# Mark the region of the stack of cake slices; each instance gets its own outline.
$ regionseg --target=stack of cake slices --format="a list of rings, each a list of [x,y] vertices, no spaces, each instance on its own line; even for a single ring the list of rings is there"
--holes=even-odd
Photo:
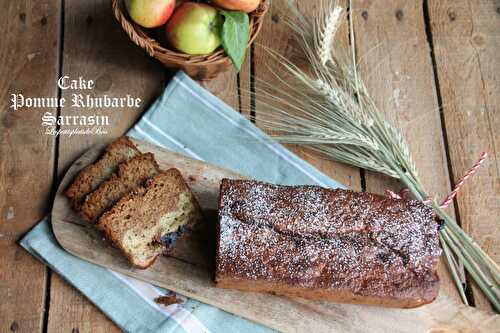
[[[67,190],[66,194],[75,210],[87,221],[102,231],[109,240],[126,255],[133,266],[140,268],[148,268],[162,252],[168,252],[173,242],[164,242],[187,234],[201,219],[200,207],[192,192],[177,169],[161,170],[152,153],[141,153],[128,137],[121,137],[106,147],[105,151],[97,161],[81,170]]]

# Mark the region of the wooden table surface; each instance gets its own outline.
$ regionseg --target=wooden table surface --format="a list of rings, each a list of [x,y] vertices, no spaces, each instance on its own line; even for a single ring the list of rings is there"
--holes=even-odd
[[[108,0],[22,0],[14,1],[0,0],[0,26],[3,33],[0,46],[0,332],[114,332],[120,330],[77,291],[20,247],[17,240],[49,212],[56,185],[73,160],[96,142],[107,142],[123,134],[141,115],[160,93],[173,75],[130,42],[112,17]],[[496,0],[405,0],[383,1],[353,0],[353,21],[357,51],[366,82],[376,102],[403,131],[409,143],[425,186],[438,197],[444,197],[458,178],[473,164],[483,150],[491,156],[480,172],[469,181],[449,211],[459,222],[496,261],[500,261],[499,235],[500,197],[499,152],[500,144],[500,2]],[[127,94],[143,98],[140,109],[75,110],[69,107],[12,111],[9,107],[10,93],[21,93],[34,97],[70,96],[71,91],[60,91],[55,83],[62,74],[96,81],[95,95],[123,96]],[[258,101],[252,101],[247,92],[259,87],[253,76],[264,80],[270,75],[266,68],[269,59],[257,44],[252,48],[240,74],[230,71],[203,85],[238,111],[254,109],[258,121]],[[107,114],[114,125],[106,136],[51,136],[43,134],[40,117],[46,111],[66,115],[89,112]],[[319,156],[290,147],[330,176],[354,189],[380,193],[387,189],[399,189],[398,184],[391,179],[326,160]],[[283,21],[287,0],[274,0],[257,43],[291,55],[290,36]],[[491,311],[489,304],[472,283],[467,281],[469,301],[484,310]],[[443,265],[441,269],[442,291],[459,298]],[[299,9],[307,15],[312,14],[318,1],[299,1]],[[348,35],[345,26],[341,33]]]

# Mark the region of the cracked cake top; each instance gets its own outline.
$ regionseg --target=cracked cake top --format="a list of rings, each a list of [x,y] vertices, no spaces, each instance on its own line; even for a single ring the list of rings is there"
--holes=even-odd
[[[416,200],[396,200],[372,194],[338,189],[327,189],[316,186],[282,186],[253,181],[235,180],[222,180],[219,216],[219,241],[217,253],[216,275],[253,280],[265,280],[299,285],[308,288],[347,288],[360,294],[381,295],[395,295],[423,283],[433,284],[437,281],[436,268],[441,251],[439,244],[438,229],[432,208]]]

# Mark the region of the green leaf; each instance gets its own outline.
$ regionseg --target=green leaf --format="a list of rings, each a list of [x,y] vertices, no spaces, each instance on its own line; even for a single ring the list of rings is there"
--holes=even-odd
[[[238,72],[239,72],[243,63],[247,46],[249,39],[249,18],[247,13],[236,11],[228,11],[220,10],[220,12],[225,18],[222,30],[222,44],[225,51],[232,61]]]

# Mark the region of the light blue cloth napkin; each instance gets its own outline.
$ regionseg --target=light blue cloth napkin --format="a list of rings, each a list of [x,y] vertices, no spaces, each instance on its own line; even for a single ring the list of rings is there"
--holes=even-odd
[[[267,136],[249,121],[180,71],[169,84],[163,94],[128,133],[129,135],[198,159],[227,168],[256,179],[281,184],[317,184],[327,187],[344,187],[332,180]],[[133,279],[128,279],[116,273],[74,257],[62,249],[54,238],[49,222],[45,219],[21,240],[21,246],[37,257],[79,290],[120,327],[126,332],[237,332],[244,333],[273,332],[270,329],[194,300],[188,300],[185,304],[161,307],[145,297],[140,287],[135,289]],[[166,292],[158,288],[160,293]]]

